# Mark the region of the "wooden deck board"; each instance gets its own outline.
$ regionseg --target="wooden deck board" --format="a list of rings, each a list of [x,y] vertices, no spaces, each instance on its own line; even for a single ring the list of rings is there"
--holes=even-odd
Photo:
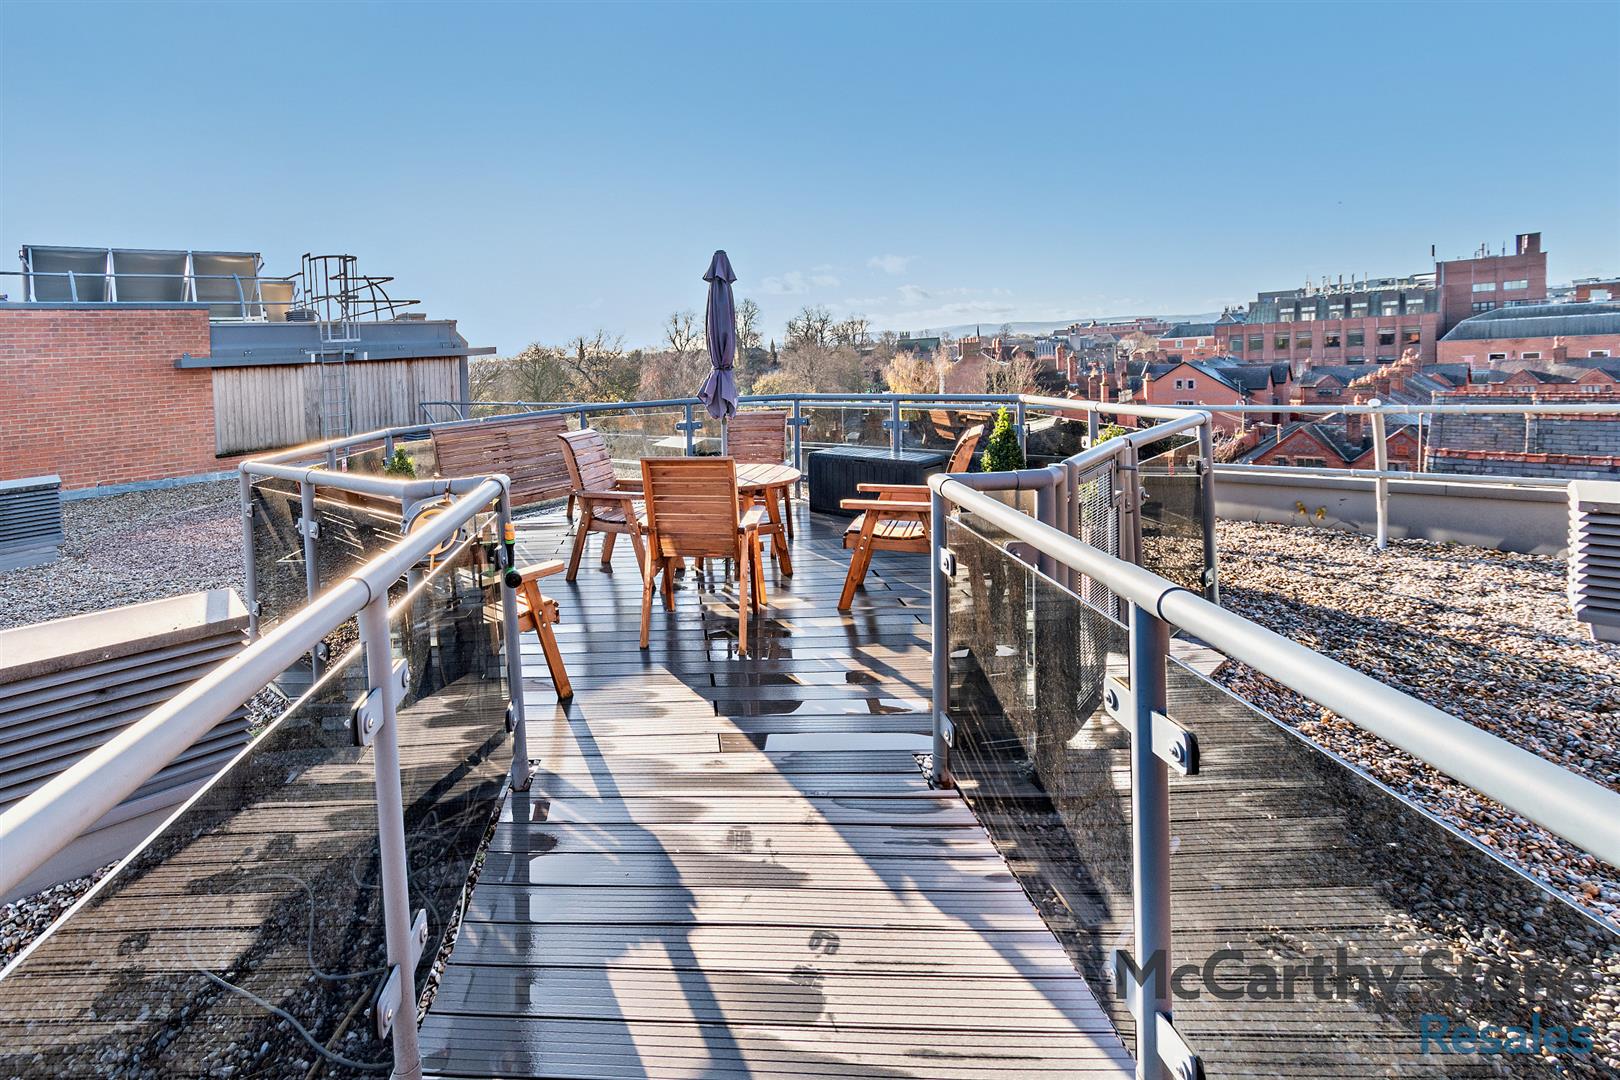
[[[654,608],[650,649],[639,649],[639,579],[622,544],[609,574],[597,569],[595,539],[575,583],[547,581],[563,612],[558,634],[576,696],[558,704],[536,644],[524,642],[526,733],[538,769],[531,791],[513,794],[503,811],[422,1038],[427,1071],[438,1076],[567,1077],[938,1077],[1129,1076],[1132,1065],[1104,1013],[958,793],[929,789],[916,757],[929,749],[927,567],[916,556],[880,555],[850,614],[833,607],[848,563],[839,523],[800,513],[793,579],[769,571],[767,618],[758,621],[755,655],[736,655],[735,588],[714,562],[705,581],[692,571],[680,579],[675,613]],[[528,521],[519,536],[526,558],[555,557],[569,542],[559,519]]]

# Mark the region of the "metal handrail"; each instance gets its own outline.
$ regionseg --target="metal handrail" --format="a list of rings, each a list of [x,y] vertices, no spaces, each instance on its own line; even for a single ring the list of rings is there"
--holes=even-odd
[[[960,506],[1071,569],[1099,581],[1124,600],[1185,631],[1227,656],[1246,664],[1508,808],[1613,865],[1620,865],[1620,792],[1613,791],[1217,605],[1143,567],[1116,558],[999,502],[951,476],[937,475],[928,483],[944,501]],[[942,542],[944,522],[935,522],[935,542]]]

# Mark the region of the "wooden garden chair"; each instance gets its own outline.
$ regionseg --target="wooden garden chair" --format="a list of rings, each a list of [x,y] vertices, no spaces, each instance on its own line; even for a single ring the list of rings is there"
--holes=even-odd
[[[927,485],[891,485],[862,483],[856,489],[866,497],[842,500],[843,509],[860,512],[844,532],[844,546],[852,551],[851,562],[837,606],[840,611],[850,610],[856,590],[862,583],[875,551],[926,553],[931,549],[929,489]],[[976,425],[964,431],[958,439],[947,462],[945,472],[956,473],[967,471],[984,430],[983,425]]]
[[[537,635],[559,700],[565,700],[572,697],[572,689],[553,629],[560,619],[557,601],[541,593],[537,582],[541,578],[561,572],[564,566],[561,560],[550,560],[545,562],[517,568],[518,629],[520,633],[532,630]]]
[[[727,421],[727,454],[740,464],[766,464],[779,465],[786,462],[788,455],[787,427],[791,412],[784,410],[751,410],[737,413]],[[794,537],[793,508],[793,491],[791,487],[785,489],[784,525],[789,539]]]
[[[762,610],[765,600],[760,528],[766,516],[763,507],[741,508],[734,459],[726,458],[652,458],[641,460],[647,529],[643,583],[640,647],[648,648],[652,597],[660,571],[665,609],[674,611],[673,578],[677,564],[688,558],[736,560],[738,589],[739,652],[747,654],[749,614]]]
[[[609,568],[616,538],[620,534],[628,535],[635,552],[638,569],[644,566],[644,544],[645,518],[637,504],[641,493],[634,481],[622,480],[616,476],[605,438],[593,428],[559,434],[572,486],[572,495],[582,508],[565,580],[574,581],[590,532],[603,533],[602,567]]]

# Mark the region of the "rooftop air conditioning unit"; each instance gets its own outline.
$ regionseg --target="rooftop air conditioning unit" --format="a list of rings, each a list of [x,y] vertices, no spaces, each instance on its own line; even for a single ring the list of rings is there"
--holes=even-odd
[[[1576,619],[1588,623],[1593,637],[1597,641],[1620,642],[1620,482],[1577,480],[1569,483],[1570,511],[1569,573],[1568,592]]]

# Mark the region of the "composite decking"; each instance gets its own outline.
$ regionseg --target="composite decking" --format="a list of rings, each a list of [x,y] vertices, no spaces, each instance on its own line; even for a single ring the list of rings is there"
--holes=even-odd
[[[595,539],[576,583],[545,579],[564,614],[558,633],[576,695],[559,706],[532,636],[524,645],[528,749],[540,765],[531,790],[508,799],[421,1038],[429,1075],[524,1077],[1034,1077],[1131,1075],[1131,1061],[1093,995],[959,795],[929,788],[917,760],[928,749],[928,601],[925,557],[879,554],[850,614],[834,607],[847,564],[841,521],[799,512],[791,579],[769,571],[769,608],[752,657],[737,656],[733,582],[684,577],[673,613],[655,607],[650,650],[638,649],[640,582],[627,544],[619,544],[610,572],[599,567]],[[526,524],[519,541],[528,560],[566,553],[567,523],[555,515]]]

